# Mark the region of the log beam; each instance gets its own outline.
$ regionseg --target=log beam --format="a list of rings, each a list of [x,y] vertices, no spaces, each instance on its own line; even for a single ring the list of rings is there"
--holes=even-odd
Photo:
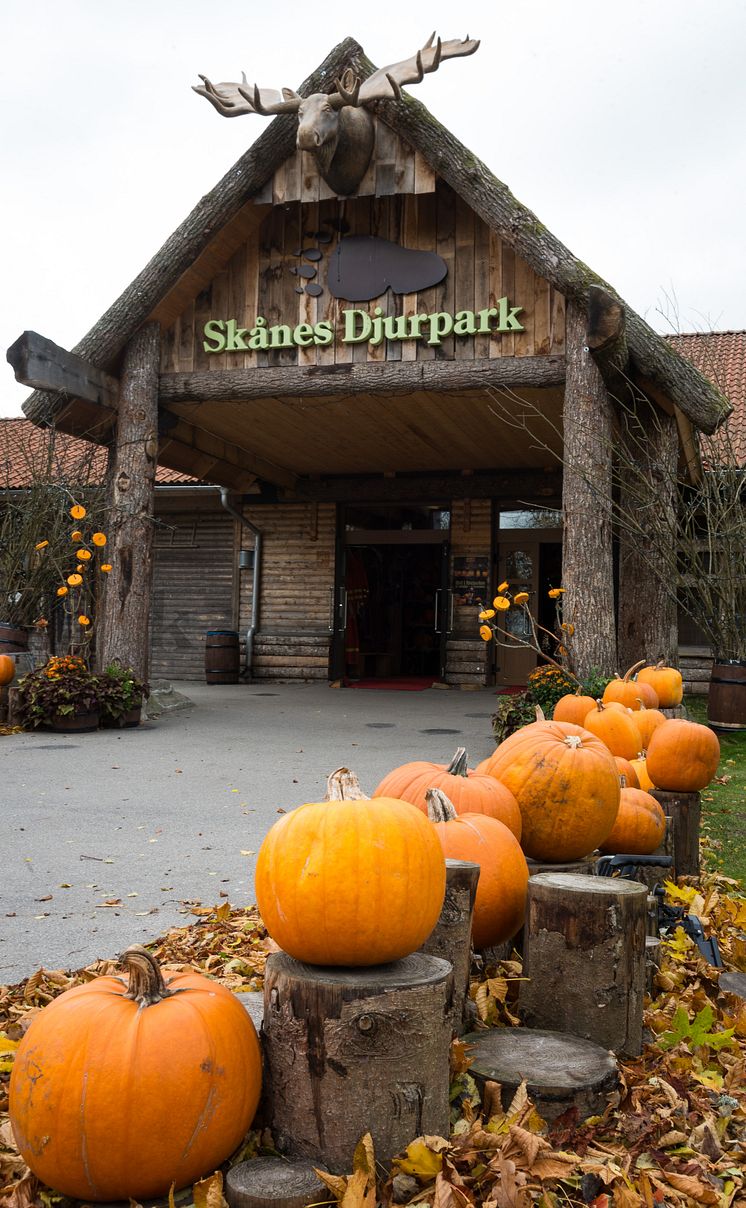
[[[420,475],[397,475],[389,478],[382,475],[332,476],[325,478],[297,478],[294,494],[298,499],[323,503],[342,502],[357,498],[372,503],[389,502],[422,502],[435,500],[474,499],[492,498],[510,502],[541,499],[550,507],[561,500],[562,476],[559,470],[527,470],[510,470],[487,473],[476,472],[466,477],[460,474]],[[260,495],[252,503],[277,502],[277,495],[273,493],[264,500]]]
[[[600,371],[594,362],[586,343],[586,316],[584,308],[569,302],[567,309],[567,374],[563,420],[564,443],[563,504],[564,539],[563,550],[564,621],[575,626],[571,646],[575,671],[583,678],[594,668],[611,675],[617,666],[612,534],[612,473],[613,417],[612,408]]]
[[[7,350],[6,358],[13,368],[16,380],[24,385],[43,390],[59,391],[65,395],[105,406],[116,406],[119,393],[119,381],[97,368],[82,357],[70,352],[37,333],[26,330]]]
[[[354,393],[400,395],[426,390],[448,391],[490,388],[551,387],[565,382],[565,363],[562,357],[538,356],[452,361],[406,361],[309,366],[290,366],[160,374],[160,396],[165,404],[224,401],[238,402],[275,397],[325,397],[346,396]]]
[[[101,631],[97,654],[100,668],[117,658],[140,678],[147,679],[149,627],[152,590],[154,518],[154,485],[158,446],[158,372],[160,352],[160,329],[156,323],[146,324],[133,338],[126,348],[122,369],[116,439],[111,470],[109,540],[111,571],[104,591],[100,615]]]

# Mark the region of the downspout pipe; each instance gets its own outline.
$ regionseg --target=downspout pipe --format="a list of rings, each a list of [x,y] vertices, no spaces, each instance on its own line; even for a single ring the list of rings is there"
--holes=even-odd
[[[252,590],[250,624],[246,634],[246,646],[245,663],[242,675],[250,676],[253,658],[253,645],[258,623],[260,590],[261,586],[262,556],[262,532],[236,509],[230,502],[230,491],[224,487],[219,488],[221,506],[243,526],[249,530],[254,536],[254,562],[252,582]]]

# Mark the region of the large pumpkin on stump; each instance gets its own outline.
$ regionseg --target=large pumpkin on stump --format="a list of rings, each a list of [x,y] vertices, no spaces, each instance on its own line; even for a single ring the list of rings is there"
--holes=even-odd
[[[620,806],[614,826],[609,836],[600,846],[600,850],[605,853],[648,854],[654,853],[664,840],[666,828],[665,816],[662,807],[649,793],[633,788],[622,788]]]
[[[587,730],[569,723],[538,721],[522,728],[507,738],[476,770],[486,771],[500,779],[514,794],[521,810],[523,827],[521,845],[528,856],[541,861],[564,862],[579,859],[593,851],[610,833],[616,817],[620,796],[619,774],[613,757],[606,746]]]
[[[457,815],[453,805],[440,789],[432,789],[427,792],[428,816],[434,824],[446,858],[479,864],[480,870],[473,915],[472,938],[474,947],[478,949],[492,946],[512,938],[520,929],[524,921],[529,872],[525,856],[515,836],[504,824],[486,815],[472,814]]]
[[[681,674],[677,669],[665,665],[661,659],[654,667],[646,667],[639,671],[637,680],[650,684],[658,695],[660,709],[669,708],[674,708],[681,704],[683,697],[683,682]]]
[[[238,1146],[253,1120],[261,1089],[261,1055],[255,1029],[244,1007],[227,988],[194,972],[176,973],[164,979],[155,959],[144,948],[132,947],[121,958],[130,982],[106,975],[62,993],[38,1014],[18,1047],[10,1082],[10,1118],[19,1150],[33,1173],[44,1183],[67,1196],[86,1201],[124,1201],[166,1196],[172,1184],[179,1189],[214,1171]]]
[[[718,738],[709,727],[681,719],[668,719],[655,730],[650,740],[646,759],[648,773],[658,788],[669,791],[694,792],[705,788],[716,774],[720,758],[720,746]]]
[[[347,769],[340,769],[329,778],[330,801],[304,804],[281,817],[268,832],[258,853],[255,876],[255,889],[258,908],[271,938],[290,955],[311,965],[366,966],[397,960],[416,951],[432,931],[440,915],[445,893],[445,862],[438,838],[426,816],[409,802],[387,797],[367,799]]]
[[[373,797],[393,797],[408,801],[427,814],[426,792],[432,788],[441,789],[452,803],[457,814],[478,813],[490,816],[505,824],[520,841],[521,834],[521,814],[514,796],[509,790],[492,776],[477,773],[468,769],[468,757],[465,748],[459,747],[449,765],[420,761],[415,761],[396,768],[385,777],[374,791]]]

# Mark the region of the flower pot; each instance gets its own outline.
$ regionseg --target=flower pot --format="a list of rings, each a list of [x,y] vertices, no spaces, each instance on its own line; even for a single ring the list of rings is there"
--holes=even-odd
[[[120,723],[123,728],[133,728],[139,725],[141,720],[141,711],[142,705],[138,704],[126,712]]]
[[[732,659],[716,659],[712,666],[708,700],[707,718],[709,726],[715,730],[728,732],[746,730],[746,660]]]
[[[67,733],[80,733],[93,731],[99,728],[100,714],[99,710],[91,711],[77,711],[67,714],[55,714],[44,727],[56,732]]]

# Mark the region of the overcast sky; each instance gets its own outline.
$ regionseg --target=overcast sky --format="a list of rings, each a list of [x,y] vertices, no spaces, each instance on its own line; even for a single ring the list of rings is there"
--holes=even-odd
[[[741,0],[495,0],[488,3],[406,2],[275,0],[1,0],[2,62],[0,74],[1,256],[0,345],[3,350],[27,327],[70,349],[84,335],[194,206],[261,132],[268,120],[256,116],[227,121],[189,88],[201,71],[217,81],[248,77],[267,87],[297,86],[341,39],[352,34],[378,65],[409,57],[435,27],[444,39],[470,35],[483,41],[474,57],[446,63],[412,90],[576,255],[609,281],[658,330],[746,329],[745,238],[746,4]],[[0,415],[19,415],[28,390],[17,385],[3,355]]]

